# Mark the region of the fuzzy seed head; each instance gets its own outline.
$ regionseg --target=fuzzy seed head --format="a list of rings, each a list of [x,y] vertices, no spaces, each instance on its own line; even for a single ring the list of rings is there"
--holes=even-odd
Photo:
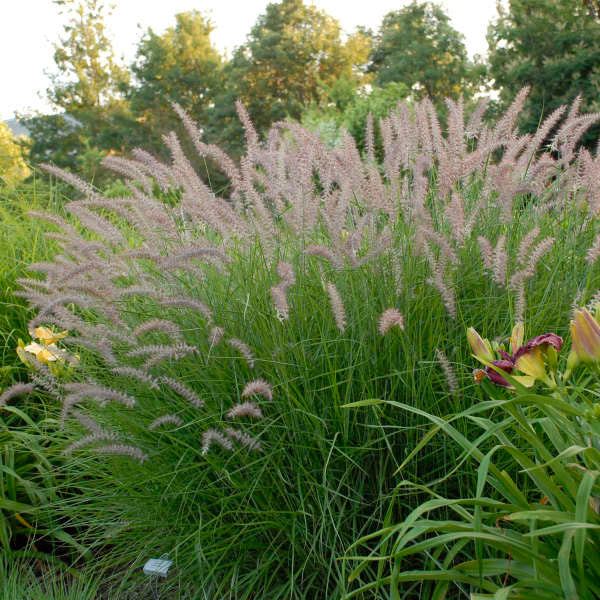
[[[383,336],[389,331],[391,327],[398,327],[402,330],[404,330],[404,317],[398,310],[394,308],[390,308],[383,312],[380,318],[378,328],[381,335]]]

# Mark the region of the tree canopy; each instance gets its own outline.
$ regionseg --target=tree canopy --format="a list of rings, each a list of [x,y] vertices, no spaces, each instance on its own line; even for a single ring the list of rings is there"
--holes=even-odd
[[[481,65],[475,65],[469,60],[463,36],[451,26],[449,18],[439,6],[431,2],[418,2],[414,0],[411,4],[401,9],[388,13],[384,18],[376,38],[370,59],[369,70],[375,74],[375,81],[379,86],[392,82],[404,83],[417,99],[428,96],[435,101],[442,100],[446,97],[456,98],[462,94],[468,96],[474,91],[482,76],[483,70]]]
[[[273,122],[287,117],[300,118],[303,107],[314,102],[318,102],[341,75],[357,80],[363,77],[370,47],[369,37],[360,32],[343,41],[341,28],[337,20],[313,6],[305,5],[302,0],[283,0],[279,3],[269,4],[252,29],[245,44],[236,50],[228,70],[229,97],[236,96],[246,105],[258,129],[263,131]]]
[[[223,59],[211,42],[210,36],[214,28],[213,23],[196,10],[175,15],[175,26],[170,27],[160,35],[149,29],[138,45],[136,60],[132,67],[135,81],[128,94],[133,114],[151,136],[153,147],[160,146],[160,135],[178,126],[178,122],[171,107],[171,103],[176,101],[196,120],[204,120],[206,110],[214,105],[215,97],[221,93],[223,85]]]
[[[507,10],[500,6],[498,19],[490,26],[488,34],[489,52],[489,71],[499,95],[502,110],[523,86],[532,86],[523,115],[522,126],[525,131],[535,131],[543,115],[547,115],[561,105],[570,103],[578,94],[582,95],[581,112],[600,111],[600,10],[596,0],[510,0]],[[588,132],[587,141],[597,137],[598,129]]]
[[[80,168],[83,155],[92,151],[100,156],[104,153],[129,146],[129,137],[132,131],[123,94],[129,78],[129,71],[117,64],[111,42],[105,27],[105,17],[109,11],[100,0],[55,0],[55,4],[64,8],[68,19],[63,28],[64,35],[55,45],[54,61],[56,66],[56,72],[49,75],[51,84],[45,94],[57,112],[53,115],[36,115],[24,119],[24,124],[29,131],[32,142],[30,151],[33,162],[51,161],[63,167]]]
[[[28,176],[30,172],[23,155],[23,146],[13,135],[9,128],[4,122],[0,121],[0,186],[4,185],[9,187],[13,186]]]
[[[213,22],[196,9],[175,15],[175,23],[159,33],[149,28],[139,40],[135,61],[128,69],[118,64],[104,23],[109,11],[103,0],[53,0],[65,13],[64,31],[55,46],[54,59],[56,66],[46,93],[56,112],[23,120],[31,135],[30,158],[33,163],[48,161],[94,176],[94,168],[107,153],[123,153],[139,145],[159,155],[166,152],[161,136],[171,130],[181,132],[182,127],[170,104],[177,101],[201,127],[205,141],[218,144],[235,157],[241,153],[245,138],[234,105],[239,99],[245,105],[259,133],[263,133],[276,121],[289,118],[331,128],[333,139],[343,126],[363,144],[364,121],[369,112],[377,119],[400,97],[416,101],[428,95],[440,108],[445,97],[471,99],[490,75],[498,92],[497,110],[503,110],[523,85],[532,86],[521,124],[526,131],[534,130],[542,118],[558,106],[572,101],[577,94],[582,94],[581,111],[600,112],[600,0],[510,0],[487,31],[490,51],[488,70],[478,57],[470,61],[462,34],[455,30],[443,9],[434,2],[418,0],[385,15],[376,34],[362,28],[347,36],[336,19],[303,0],[280,0],[269,4],[229,60],[212,45]],[[587,142],[597,137],[597,127],[586,135]]]
[[[54,60],[58,72],[50,75],[51,87],[47,89],[47,96],[53,105],[66,111],[86,110],[107,106],[120,101],[123,86],[129,79],[128,71],[116,63],[111,41],[106,33],[104,20],[107,10],[101,0],[84,0],[76,4],[74,0],[54,0],[57,5],[64,6],[69,17],[68,23],[64,25],[64,37],[55,45]]]

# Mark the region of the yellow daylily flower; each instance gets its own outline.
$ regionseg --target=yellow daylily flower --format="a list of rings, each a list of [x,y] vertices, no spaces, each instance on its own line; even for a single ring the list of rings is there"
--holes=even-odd
[[[531,386],[537,380],[541,381],[552,387],[556,386],[555,380],[548,375],[544,361],[542,346],[536,346],[521,354],[518,353],[515,359],[515,365],[517,369],[528,377],[527,381],[532,380]],[[520,382],[527,387],[532,387],[526,383]]]
[[[533,385],[535,384],[536,378],[532,376],[528,375],[521,375],[523,376],[515,375],[510,376],[519,383],[525,387],[529,388],[534,386]]]
[[[48,345],[55,344],[59,340],[67,336],[69,331],[55,332],[51,329],[46,327],[41,326],[34,329],[33,336],[41,341],[44,345]]]
[[[32,342],[24,347],[23,350],[32,354],[41,362],[47,364],[47,363],[65,359],[67,352],[58,348],[56,344],[42,345],[36,342]]]

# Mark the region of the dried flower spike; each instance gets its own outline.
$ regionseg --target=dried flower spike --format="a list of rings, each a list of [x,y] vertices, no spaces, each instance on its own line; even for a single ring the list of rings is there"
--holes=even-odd
[[[6,405],[7,402],[12,399],[19,396],[30,393],[34,390],[34,384],[18,383],[11,386],[4,391],[0,396],[0,408]]]
[[[335,320],[337,328],[343,333],[347,325],[345,308],[344,307],[341,297],[337,288],[332,282],[328,282],[326,286]]]
[[[459,387],[457,379],[453,369],[445,354],[441,350],[437,349],[435,351],[436,357],[441,366],[442,366],[450,393],[454,396],[459,396]]]
[[[392,327],[398,327],[402,330],[404,330],[404,317],[398,310],[394,308],[390,308],[383,312],[380,318],[378,327],[379,331],[382,336],[386,334],[390,329]]]
[[[234,419],[246,416],[251,417],[257,419],[263,419],[263,414],[260,408],[256,404],[252,402],[247,401],[245,402],[236,404],[229,410],[226,416],[229,418]]]
[[[263,380],[259,379],[250,382],[246,384],[242,392],[241,397],[243,398],[247,398],[251,396],[259,394],[263,396],[269,400],[273,400],[273,393],[270,384]]]
[[[202,455],[206,455],[210,449],[211,445],[215,443],[220,446],[224,449],[229,451],[233,451],[233,445],[230,439],[229,439],[224,435],[220,432],[214,429],[208,429],[203,433],[202,440]]]

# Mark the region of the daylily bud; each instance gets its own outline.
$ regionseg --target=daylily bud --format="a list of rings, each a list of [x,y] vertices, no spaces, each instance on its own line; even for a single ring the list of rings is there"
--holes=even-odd
[[[511,350],[514,355],[523,344],[524,338],[525,328],[523,323],[517,323],[513,329],[510,339]]]
[[[580,360],[588,363],[600,361],[600,327],[592,315],[584,308],[575,311],[574,319],[570,324],[573,347],[572,345],[572,350]]]
[[[556,370],[558,366],[558,352],[554,346],[548,346],[546,350],[546,357],[549,366],[551,370]]]
[[[28,367],[30,366],[30,363],[27,358],[27,354],[25,351],[25,345],[22,339],[18,338],[18,344],[16,348],[16,351],[17,355],[22,362]]]
[[[470,327],[467,331],[467,340],[475,357],[483,361],[492,362],[495,358],[490,342],[486,339],[483,339],[474,328]]]
[[[573,370],[578,366],[581,361],[578,355],[572,347],[567,360],[567,367],[565,372],[563,376],[563,380],[567,380],[570,376]]]

